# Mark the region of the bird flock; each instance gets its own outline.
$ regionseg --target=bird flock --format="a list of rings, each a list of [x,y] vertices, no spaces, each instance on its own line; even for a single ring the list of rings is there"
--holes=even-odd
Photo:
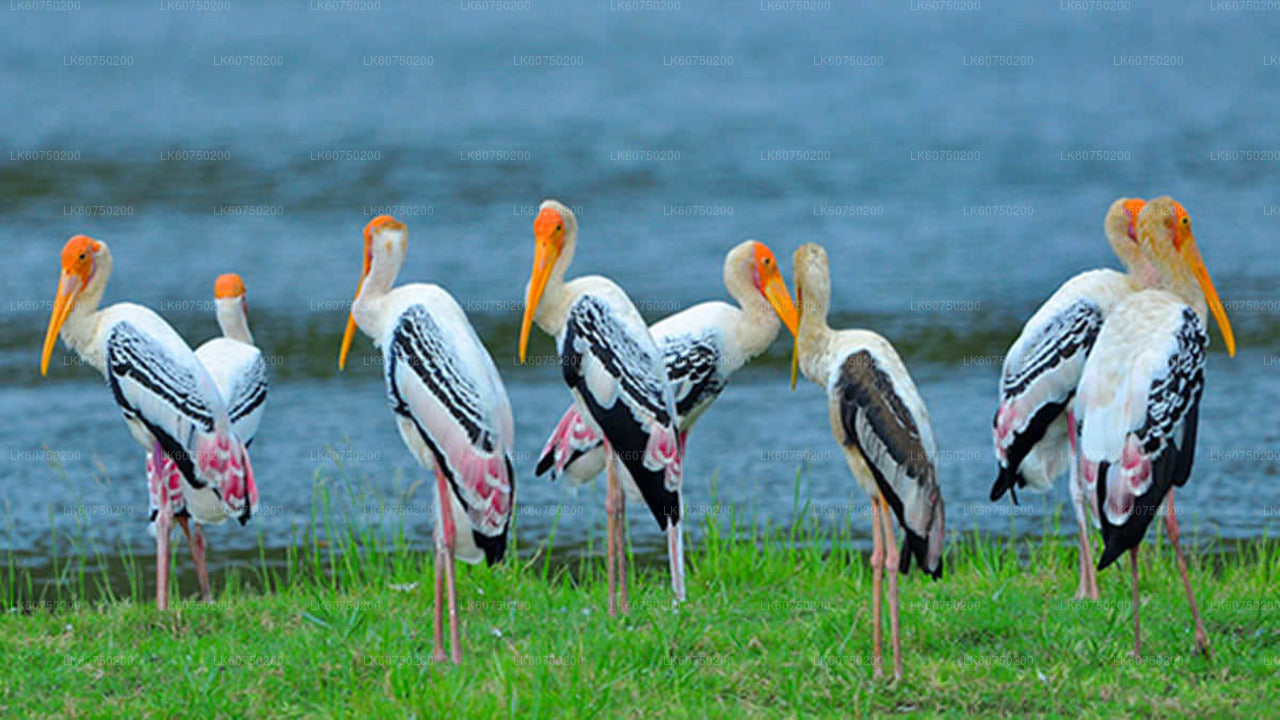
[[[749,239],[726,253],[722,281],[736,305],[715,301],[698,304],[648,326],[621,286],[601,275],[565,279],[577,247],[577,219],[567,205],[546,199],[533,222],[534,260],[525,295],[518,351],[523,364],[533,324],[553,337],[571,402],[545,443],[534,472],[580,484],[606,473],[608,613],[629,614],[624,532],[627,500],[643,502],[666,537],[674,603],[685,602],[681,482],[689,431],[738,369],[767,349],[784,326],[794,338],[790,385],[801,374],[826,391],[832,434],[872,507],[873,674],[883,676],[881,608],[886,587],[894,678],[903,676],[897,579],[914,565],[935,580],[943,576],[945,511],[930,412],[892,343],[869,329],[836,330],[827,325],[833,290],[825,248],[804,243],[792,255],[794,301],[771,248]],[[1024,491],[1043,492],[1067,474],[1079,528],[1079,599],[1098,599],[1096,574],[1128,551],[1133,575],[1134,654],[1141,654],[1137,589],[1137,548],[1161,506],[1193,614],[1197,652],[1210,653],[1180,545],[1172,491],[1190,479],[1208,340],[1207,313],[1212,311],[1231,355],[1235,348],[1230,325],[1197,248],[1186,210],[1169,197],[1149,201],[1121,198],[1105,213],[1104,234],[1126,271],[1092,270],[1069,279],[1030,318],[1005,357],[992,429],[997,473],[990,500]],[[61,251],[62,270],[40,361],[43,375],[58,339],[103,375],[133,437],[144,449],[152,533],[157,543],[156,607],[168,608],[171,528],[176,523],[186,535],[204,600],[211,599],[202,525],[251,519],[260,498],[248,451],[262,419],[268,388],[266,366],[249,330],[245,285],[237,274],[220,275],[214,285],[216,314],[222,335],[193,350],[160,316],[140,304],[120,303],[99,309],[113,264],[107,244],[78,234]],[[363,266],[339,352],[341,370],[358,330],[381,350],[388,403],[403,443],[436,481],[434,659],[462,662],[454,561],[499,563],[504,557],[516,497],[513,411],[495,362],[455,299],[437,284],[394,285],[408,250],[405,224],[383,214],[364,227]],[[1101,531],[1103,546],[1097,566],[1092,561],[1089,521]],[[447,607],[450,653],[443,649]]]

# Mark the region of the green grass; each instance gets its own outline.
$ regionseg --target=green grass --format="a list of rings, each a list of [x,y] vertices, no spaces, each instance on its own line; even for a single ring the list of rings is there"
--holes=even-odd
[[[1101,602],[1074,602],[1075,552],[1068,538],[1030,541],[968,535],[950,538],[944,580],[935,583],[915,573],[900,582],[906,678],[895,684],[871,677],[870,573],[865,555],[847,550],[852,525],[820,526],[808,519],[785,528],[760,527],[733,516],[704,521],[688,550],[688,603],[673,611],[662,558],[641,558],[632,565],[632,615],[607,617],[603,558],[550,562],[546,538],[520,537],[520,561],[496,568],[458,567],[464,662],[460,668],[432,663],[432,557],[409,546],[400,532],[387,538],[328,511],[333,486],[319,476],[315,518],[282,565],[265,560],[215,578],[216,603],[181,601],[165,614],[151,606],[149,562],[128,560],[128,593],[85,571],[75,554],[101,555],[100,550],[64,542],[65,590],[37,597],[36,584],[10,559],[0,567],[0,601],[14,609],[0,616],[0,717],[571,717],[836,716],[904,713],[1110,717],[1143,715],[1268,716],[1280,678],[1280,542],[1265,539],[1230,549],[1205,545],[1192,557],[1192,577],[1216,656],[1211,662],[1192,655],[1190,619],[1171,550],[1153,528],[1142,556],[1143,662],[1126,657],[1132,646],[1128,575],[1122,563],[1100,575]],[[194,580],[179,539],[174,567],[187,598]],[[633,532],[649,521],[633,512]]]

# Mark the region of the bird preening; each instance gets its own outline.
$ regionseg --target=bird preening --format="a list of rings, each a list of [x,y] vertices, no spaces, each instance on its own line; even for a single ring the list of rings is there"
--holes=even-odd
[[[620,283],[599,275],[565,278],[578,246],[578,219],[569,206],[549,198],[540,205],[533,223],[533,258],[522,302],[517,354],[523,364],[534,324],[553,339],[567,404],[528,471],[578,485],[604,473],[608,615],[630,614],[626,503],[640,503],[665,539],[672,607],[700,600],[685,574],[685,461],[691,429],[743,367],[769,350],[784,327],[791,336],[791,389],[801,374],[827,394],[827,422],[853,481],[869,499],[873,675],[884,675],[882,609],[887,604],[893,678],[904,677],[898,575],[943,579],[946,536],[944,484],[930,412],[903,359],[888,339],[869,329],[832,329],[828,319],[837,294],[823,245],[803,243],[792,254],[794,300],[777,256],[764,241],[746,240],[725,249],[719,280],[734,302],[705,301],[649,324]],[[1163,198],[1118,198],[1103,216],[1103,235],[1124,270],[1096,269],[1073,275],[1030,316],[1007,353],[1000,373],[991,435],[997,467],[989,499],[1047,490],[1067,475],[1079,546],[1077,600],[1099,599],[1098,573],[1128,553],[1132,578],[1134,656],[1140,656],[1138,550],[1154,518],[1161,513],[1190,606],[1196,651],[1211,654],[1180,539],[1173,492],[1191,479],[1213,315],[1229,355],[1235,352],[1234,336],[1181,204]],[[39,363],[44,376],[58,340],[101,374],[145,460],[150,529],[156,540],[156,608],[169,607],[170,536],[176,524],[187,539],[203,601],[212,600],[204,525],[251,521],[260,500],[250,452],[264,418],[268,389],[267,365],[250,329],[246,283],[232,272],[215,278],[213,315],[220,333],[194,350],[163,318],[133,302],[101,306],[114,261],[106,243],[76,234],[61,249],[61,271]],[[439,284],[395,284],[408,254],[408,226],[389,215],[379,215],[364,225],[361,272],[337,352],[342,371],[358,334],[377,347],[390,414],[404,446],[430,481],[434,510],[433,660],[462,662],[462,635],[455,562],[501,564],[511,542],[518,473],[513,409],[493,355],[453,296]],[[1095,527],[1103,541],[1097,554],[1091,540]]]

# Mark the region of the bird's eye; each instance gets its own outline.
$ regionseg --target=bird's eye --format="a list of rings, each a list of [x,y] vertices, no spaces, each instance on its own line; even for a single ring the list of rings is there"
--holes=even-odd
[[[556,231],[561,231],[562,229],[562,224],[558,223],[556,227]]]
[[[86,259],[86,255],[85,253],[81,253],[79,256],[79,260],[83,260],[82,261]]]
[[[1184,217],[1182,220],[1182,224],[1185,226],[1189,226],[1189,218]]]

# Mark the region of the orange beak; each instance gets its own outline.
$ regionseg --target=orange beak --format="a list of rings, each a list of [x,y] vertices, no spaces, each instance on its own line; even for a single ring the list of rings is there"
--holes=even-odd
[[[1179,249],[1180,255],[1190,268],[1197,280],[1209,307],[1222,333],[1229,355],[1233,357],[1235,352],[1235,342],[1233,333],[1222,304],[1199,251],[1193,236],[1188,232]]]
[[[345,362],[354,338],[357,328],[353,313],[352,311],[349,315],[344,334],[340,351],[339,362],[339,367],[340,371],[345,370]],[[362,276],[353,299],[353,304],[360,294],[364,280],[368,273],[367,269]]]
[[[794,337],[798,332],[799,315],[772,253],[762,243],[756,242],[756,271],[759,278],[761,292],[769,302],[784,324]]]
[[[561,245],[549,234],[536,234],[535,254],[532,271],[527,290],[519,340],[519,358],[521,363],[525,362],[528,338],[535,313],[561,251]]]
[[[55,300],[43,347],[41,359],[41,375],[46,377],[48,365],[60,331],[83,288],[83,281],[79,275],[64,271],[61,275]]]

